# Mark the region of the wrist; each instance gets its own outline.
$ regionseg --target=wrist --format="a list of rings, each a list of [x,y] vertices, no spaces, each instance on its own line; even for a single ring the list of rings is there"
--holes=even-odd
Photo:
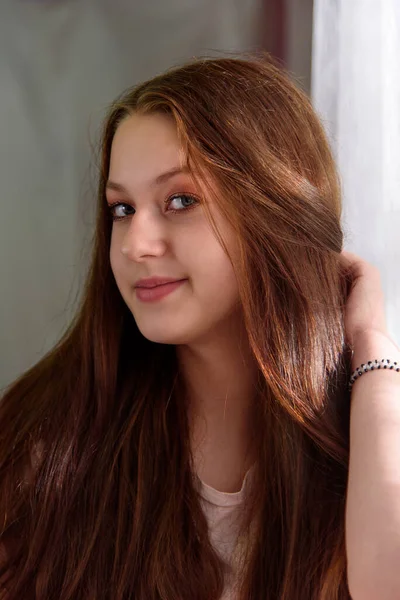
[[[351,366],[353,371],[362,364],[371,360],[392,359],[390,360],[400,361],[400,349],[388,334],[379,330],[370,329],[359,332],[354,335],[352,347],[354,352],[351,362]]]

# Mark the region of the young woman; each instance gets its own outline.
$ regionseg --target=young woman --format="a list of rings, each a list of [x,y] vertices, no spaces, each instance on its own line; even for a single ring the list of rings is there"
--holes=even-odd
[[[396,370],[363,374],[349,391],[350,372],[370,360],[385,358],[399,362],[400,352],[387,332],[378,270],[343,248],[340,187],[326,138],[307,98],[267,56],[195,60],[127,91],[111,108],[103,132],[97,225],[91,266],[78,315],[55,349],[8,388],[0,404],[0,439],[1,599],[76,600],[213,600],[218,598],[287,600],[384,599],[400,597],[397,567],[400,555],[400,377]]]

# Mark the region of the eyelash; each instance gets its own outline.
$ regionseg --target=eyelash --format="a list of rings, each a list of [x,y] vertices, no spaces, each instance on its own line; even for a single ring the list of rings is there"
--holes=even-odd
[[[174,199],[179,198],[190,198],[191,200],[195,200],[195,203],[187,207],[180,209],[171,209],[166,212],[179,213],[186,212],[198,206],[199,202],[193,195],[182,193],[177,193],[172,196],[168,197],[164,202],[165,206],[166,205],[170,204]],[[112,221],[120,221],[125,219],[130,216],[133,216],[134,213],[128,215],[122,216],[115,216],[113,213],[113,209],[118,206],[130,206],[129,204],[120,202],[116,202],[108,206],[108,207]]]

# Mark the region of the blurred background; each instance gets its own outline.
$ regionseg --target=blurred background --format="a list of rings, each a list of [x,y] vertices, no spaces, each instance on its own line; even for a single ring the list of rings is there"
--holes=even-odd
[[[186,0],[0,0],[0,171],[1,195],[0,242],[0,390],[39,360],[58,339],[74,314],[88,263],[96,194],[97,146],[100,126],[108,104],[124,89],[197,55],[218,56],[264,48],[281,60],[299,86],[309,93],[329,135],[342,178],[346,247],[380,267],[386,299],[389,330],[399,345],[400,332],[400,0]]]

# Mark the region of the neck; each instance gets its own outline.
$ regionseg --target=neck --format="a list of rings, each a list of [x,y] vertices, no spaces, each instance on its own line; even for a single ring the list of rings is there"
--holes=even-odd
[[[196,473],[203,482],[221,491],[234,492],[240,489],[246,472],[253,462],[252,449],[252,423],[257,375],[257,369],[251,353],[243,325],[229,323],[223,332],[190,345],[177,346],[178,361],[185,381],[188,397],[192,452]]]

